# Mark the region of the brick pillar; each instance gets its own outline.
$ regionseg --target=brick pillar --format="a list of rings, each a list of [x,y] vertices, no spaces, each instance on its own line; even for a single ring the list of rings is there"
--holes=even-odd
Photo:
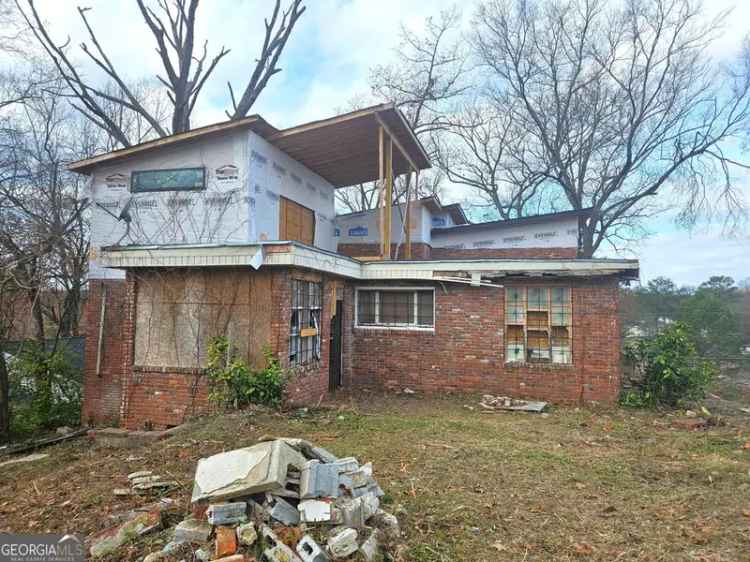
[[[132,327],[128,323],[126,314],[128,298],[127,284],[125,280],[109,280],[93,279],[89,281],[89,293],[84,312],[86,316],[85,345],[84,392],[81,418],[83,424],[116,425],[119,421],[121,402],[121,391],[122,379],[125,368],[124,345],[132,333]],[[99,342],[102,300],[106,295],[106,301],[101,346]],[[97,373],[97,361],[99,366]]]

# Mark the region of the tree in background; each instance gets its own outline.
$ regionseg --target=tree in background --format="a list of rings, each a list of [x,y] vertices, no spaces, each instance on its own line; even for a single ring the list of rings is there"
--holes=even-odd
[[[452,103],[467,91],[466,76],[466,54],[462,48],[459,35],[460,13],[456,8],[443,12],[436,18],[426,18],[423,34],[416,33],[402,26],[400,43],[394,50],[396,56],[392,64],[374,66],[370,73],[370,85],[374,99],[378,102],[393,102],[404,114],[407,121],[431,158],[435,158],[437,151],[435,140],[438,134],[449,126],[448,116]],[[377,182],[368,183],[337,190],[337,203],[348,212],[357,212],[376,208],[379,204]],[[415,191],[418,195],[438,194],[441,179],[440,175],[422,173]],[[394,188],[394,202],[403,201],[412,181],[411,174],[398,179]],[[354,108],[369,105],[373,101],[369,98],[354,100]]]
[[[505,120],[512,116],[511,131],[521,131],[520,140],[504,149],[521,151],[507,160],[524,181],[515,186],[554,193],[574,209],[592,208],[581,233],[580,256],[590,257],[605,241],[616,247],[640,235],[641,221],[666,206],[657,204],[656,196],[670,188],[673,196],[684,198],[683,220],[689,220],[721,203],[730,215],[742,208],[742,200],[732,183],[732,168],[747,167],[726,154],[727,146],[743,136],[750,111],[749,80],[742,72],[728,72],[712,61],[706,51],[721,32],[721,19],[705,22],[700,7],[687,0],[627,1],[609,4],[601,0],[495,0],[480,3],[474,22],[476,54],[489,77],[485,86],[487,103],[496,105],[495,114]],[[491,181],[483,190],[492,192]],[[508,126],[501,120],[497,130]],[[505,212],[502,202],[497,212]]]
[[[740,318],[739,314],[740,294],[731,277],[715,276],[700,285],[694,293],[680,303],[679,314],[680,319],[692,327],[699,352],[703,355],[717,359],[730,359],[738,356],[743,340],[740,329]]]
[[[631,326],[638,326],[645,334],[654,335],[677,322],[682,322],[689,326],[698,351],[702,355],[717,360],[731,360],[739,355],[743,341],[740,318],[740,311],[745,293],[737,287],[731,277],[723,276],[713,276],[697,288],[679,287],[670,279],[662,277],[651,280],[646,286],[627,292],[628,297],[626,301],[631,310],[626,311],[626,320]]]
[[[164,73],[156,77],[164,88],[171,104],[171,127],[166,127],[160,116],[152,111],[146,98],[125,79],[123,74],[115,67],[91,25],[87,15],[90,8],[77,8],[90,40],[79,45],[84,54],[107,78],[110,87],[103,87],[85,75],[69,54],[68,43],[59,44],[51,37],[49,27],[44,21],[32,0],[16,0],[16,5],[33,34],[66,85],[73,107],[93,123],[102,129],[121,146],[126,147],[142,139],[133,138],[127,129],[112,116],[112,105],[148,123],[150,136],[160,137],[189,130],[191,126],[191,116],[205,84],[220,61],[230,52],[224,46],[212,57],[208,56],[207,40],[201,45],[196,43],[196,33],[198,0],[158,0],[156,9],[146,5],[145,0],[136,0],[143,20],[155,40]],[[295,25],[305,10],[301,0],[291,0],[289,7],[282,9],[281,0],[276,0],[270,19],[265,19],[265,33],[261,49],[242,94],[236,99],[232,85],[228,84],[232,107],[227,113],[231,120],[245,117],[271,78],[281,70],[277,65]]]

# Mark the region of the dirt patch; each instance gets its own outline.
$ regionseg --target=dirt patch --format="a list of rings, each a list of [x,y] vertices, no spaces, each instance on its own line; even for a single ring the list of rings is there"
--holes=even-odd
[[[742,448],[750,439],[750,421],[747,416],[726,414],[724,424],[697,432],[671,428],[672,415],[628,410],[552,409],[549,416],[519,413],[484,415],[475,407],[479,397],[427,398],[416,396],[368,395],[356,398],[344,395],[324,409],[301,414],[243,414],[206,418],[185,433],[141,449],[116,451],[93,448],[84,440],[46,448],[48,459],[6,467],[0,479],[0,528],[16,532],[74,532],[88,535],[112,525],[111,516],[154,500],[154,496],[116,498],[111,490],[127,486],[127,474],[141,469],[152,470],[178,482],[180,488],[169,494],[187,510],[196,462],[200,458],[229,449],[252,445],[263,433],[306,438],[340,455],[351,455],[377,466],[377,480],[385,491],[384,508],[397,514],[404,530],[404,561],[582,560],[743,561],[750,550],[750,450]],[[170,531],[146,537],[122,550],[117,559],[134,560],[160,547],[172,537]]]

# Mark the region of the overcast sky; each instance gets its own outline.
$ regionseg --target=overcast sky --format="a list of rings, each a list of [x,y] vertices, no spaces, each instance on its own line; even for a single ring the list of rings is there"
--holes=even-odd
[[[308,7],[291,38],[280,65],[284,71],[274,77],[252,110],[261,114],[276,127],[284,127],[332,115],[357,94],[368,92],[367,79],[370,66],[391,60],[401,24],[416,30],[422,27],[425,18],[453,5],[453,0],[307,0]],[[682,284],[698,284],[712,274],[732,275],[737,280],[750,277],[750,232],[747,226],[732,236],[716,224],[690,232],[677,228],[668,215],[649,222],[648,228],[653,234],[632,250],[642,263],[642,282],[663,274]],[[210,52],[216,52],[223,43],[232,52],[220,63],[194,116],[194,126],[224,120],[228,101],[226,82],[231,79],[236,91],[243,87],[263,37],[263,18],[271,8],[272,0],[204,0],[201,6],[199,34],[208,39]],[[143,24],[134,0],[81,0],[80,4],[92,7],[89,17],[103,44],[118,68],[123,68],[132,79],[153,75],[161,69],[152,38]],[[733,8],[724,32],[714,46],[714,54],[717,59],[735,54],[742,38],[750,29],[750,1],[713,0],[706,3],[710,14]],[[69,35],[76,45],[85,37],[75,1],[37,0],[39,11],[50,24],[53,36],[63,41]],[[463,2],[467,22],[472,11],[469,2]],[[743,187],[746,200],[750,203],[749,181]],[[446,199],[461,197],[458,193],[448,190]]]

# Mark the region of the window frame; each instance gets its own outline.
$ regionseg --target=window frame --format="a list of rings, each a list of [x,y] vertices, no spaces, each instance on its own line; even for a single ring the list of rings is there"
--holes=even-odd
[[[318,363],[322,360],[322,354],[324,295],[324,285],[322,281],[315,281],[304,279],[292,278],[290,285],[290,311],[288,345],[287,356],[289,367],[294,368],[306,367]],[[298,311],[298,322],[301,322],[299,316],[303,310],[308,311],[308,320],[313,321],[317,318],[316,335],[302,336],[301,331],[294,331],[292,325],[292,319],[295,311]],[[300,305],[294,306],[295,287],[297,283],[304,284],[308,296],[307,307]],[[317,286],[317,307],[309,301],[311,286]],[[294,339],[299,340],[294,362],[292,358],[292,343]],[[303,347],[306,351],[309,347],[310,354],[305,361],[301,359]],[[313,312],[317,312],[317,316]],[[309,346],[307,344],[309,339]]]
[[[158,169],[134,170],[130,172],[130,193],[159,193],[180,192],[203,191],[207,189],[206,180],[206,166],[188,166],[178,168]],[[158,172],[178,172],[188,170],[200,170],[202,175],[202,187],[191,186],[179,187],[173,187],[168,189],[150,188],[137,188],[135,185],[135,179],[138,174]]]
[[[569,285],[554,285],[516,284],[505,286],[504,299],[503,322],[504,329],[503,342],[505,364],[511,366],[569,367],[574,365],[573,348],[573,288]],[[536,350],[546,350],[548,360],[530,358],[529,331],[537,342],[541,333],[546,333],[546,347],[536,346]],[[530,300],[529,293],[533,289],[546,293],[546,304]],[[560,338],[553,334],[561,328],[567,330],[568,346],[553,343]],[[546,314],[546,328],[536,321],[529,330],[529,317],[534,315],[535,320],[541,313]],[[516,359],[517,351],[512,356],[508,351],[511,344],[522,345],[523,360]],[[567,293],[567,299],[561,302],[556,302],[554,292],[561,289]],[[567,361],[554,361],[555,353],[567,353]],[[512,290],[518,295],[513,301],[508,297]],[[518,315],[519,305],[523,311]],[[514,332],[512,341],[510,332]],[[561,323],[562,318],[567,323]],[[522,340],[517,339],[522,334]],[[510,319],[516,320],[510,323]]]
[[[354,325],[356,329],[373,330],[399,330],[429,332],[434,332],[437,318],[436,309],[435,287],[425,286],[364,286],[355,288],[355,295],[354,312],[355,320]],[[380,301],[380,292],[389,291],[409,292],[414,293],[413,314],[414,323],[393,323],[385,324],[377,323],[379,319],[380,313],[379,305]],[[375,324],[360,324],[359,319],[359,293],[362,291],[371,291],[375,292]],[[432,292],[432,325],[417,325],[419,305],[417,293],[421,291],[428,291]]]

